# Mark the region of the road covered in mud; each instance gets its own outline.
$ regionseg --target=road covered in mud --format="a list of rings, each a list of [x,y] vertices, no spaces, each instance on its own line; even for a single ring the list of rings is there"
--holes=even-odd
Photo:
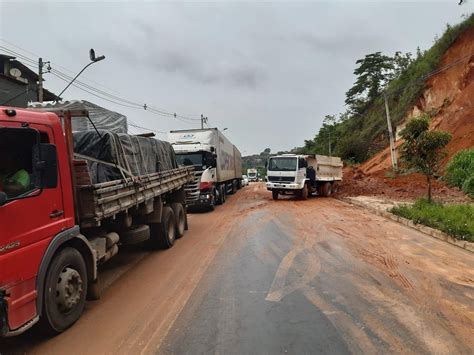
[[[335,199],[313,198],[303,201],[288,198],[274,201],[261,183],[255,183],[243,189],[212,213],[198,213],[190,216],[190,231],[170,250],[153,253],[140,250],[128,250],[104,271],[104,290],[102,300],[88,303],[85,314],[76,325],[58,337],[45,339],[33,332],[0,343],[0,353],[18,352],[39,353],[197,353],[374,353],[390,352],[435,353],[470,353],[474,347],[474,259],[473,254]]]

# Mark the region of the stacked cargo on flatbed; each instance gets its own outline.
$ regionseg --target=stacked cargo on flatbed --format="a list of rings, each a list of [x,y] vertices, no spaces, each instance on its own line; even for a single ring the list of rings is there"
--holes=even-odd
[[[109,218],[115,218],[117,214],[125,212],[132,208],[137,209],[164,194],[173,192],[193,180],[193,167],[178,167],[174,151],[170,143],[151,138],[119,134],[102,130],[73,132],[78,208],[81,227],[96,227],[101,225],[102,220]]]

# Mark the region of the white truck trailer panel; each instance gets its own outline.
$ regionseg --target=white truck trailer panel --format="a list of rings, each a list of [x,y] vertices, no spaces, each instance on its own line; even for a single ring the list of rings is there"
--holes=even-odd
[[[316,181],[338,181],[342,180],[342,163],[341,158],[337,157],[332,157],[321,155],[316,155],[314,156],[308,156],[307,158],[308,166],[312,166],[316,172]]]
[[[234,177],[241,179],[242,179],[242,159],[240,151],[239,151],[235,145],[234,146],[234,163],[236,176]]]

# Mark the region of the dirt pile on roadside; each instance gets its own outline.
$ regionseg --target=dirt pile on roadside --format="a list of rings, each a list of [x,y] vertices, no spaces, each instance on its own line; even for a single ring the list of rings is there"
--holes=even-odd
[[[381,170],[367,175],[360,167],[353,166],[343,168],[343,182],[339,194],[341,196],[357,196],[361,195],[372,196],[382,196],[391,199],[402,201],[411,201],[427,195],[427,185],[426,178],[422,175],[417,173],[405,175],[395,175],[386,171]],[[433,195],[435,199],[441,200],[447,202],[465,202],[471,200],[460,191],[447,187],[443,182],[436,180],[433,183]]]

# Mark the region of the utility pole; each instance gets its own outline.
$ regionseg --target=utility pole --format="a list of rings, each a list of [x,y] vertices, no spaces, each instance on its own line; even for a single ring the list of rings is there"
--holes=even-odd
[[[201,114],[201,129],[204,129],[204,123],[207,123],[208,119],[208,118],[203,116],[203,114]]]
[[[332,156],[331,147],[331,133],[329,129],[328,133],[329,139],[328,138],[329,143],[328,141],[329,147],[329,154],[330,158]]]
[[[38,100],[41,104],[43,101],[43,66],[44,64],[42,58],[39,58],[38,63]]]
[[[390,150],[391,156],[392,166],[395,170],[397,167],[397,160],[395,151],[395,147],[393,134],[391,121],[389,108],[387,95],[385,91],[384,93],[384,97],[386,113],[387,124],[388,128],[390,144]]]

